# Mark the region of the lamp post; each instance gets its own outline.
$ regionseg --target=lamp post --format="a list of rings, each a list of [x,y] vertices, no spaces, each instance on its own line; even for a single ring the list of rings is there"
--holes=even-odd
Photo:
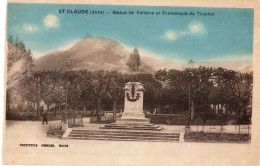
[[[190,125],[192,115],[191,106],[191,80],[190,80],[193,75],[192,71],[190,71],[188,75],[189,78],[188,89],[189,105],[189,109],[188,107],[189,115],[189,120],[188,125]],[[188,64],[188,69],[191,70],[192,69],[194,65],[194,61],[191,59],[190,59],[187,64]]]
[[[65,106],[67,114],[68,112],[68,73],[69,75],[68,71],[69,72],[71,60],[69,56],[68,56],[66,60],[67,70],[67,74],[66,85],[67,83],[66,92],[66,105]]]
[[[194,62],[192,59],[190,59],[187,64],[188,64],[188,68],[192,69],[195,63]]]

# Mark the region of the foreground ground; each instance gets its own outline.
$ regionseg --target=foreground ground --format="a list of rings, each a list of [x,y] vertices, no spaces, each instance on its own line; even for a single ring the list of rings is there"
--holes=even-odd
[[[145,142],[103,141],[81,140],[64,140],[47,137],[46,133],[48,129],[48,125],[43,125],[38,121],[7,121],[3,150],[3,156],[4,164],[21,164],[32,165],[36,164],[47,165],[51,164],[56,165],[109,165],[137,165],[137,163],[144,165],[226,165],[252,165],[250,158],[252,150],[251,144],[237,144],[217,143],[182,143],[160,142]],[[23,147],[19,144],[37,144],[39,147]],[[41,147],[41,144],[52,144],[56,147]],[[68,147],[59,147],[60,144],[64,145],[68,145]]]

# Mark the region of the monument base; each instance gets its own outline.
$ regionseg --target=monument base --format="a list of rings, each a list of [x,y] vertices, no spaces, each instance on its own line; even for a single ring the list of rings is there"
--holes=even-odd
[[[123,114],[122,113],[122,118],[145,118],[145,113],[144,115],[143,110],[125,110]]]
[[[125,110],[124,113],[123,113],[121,118],[116,119],[116,123],[119,124],[137,124],[135,125],[144,124],[149,124],[150,122],[150,120],[146,118],[145,119],[145,115],[142,110]]]
[[[102,129],[114,129],[133,130],[154,130],[159,131],[163,129],[157,125],[152,124],[150,123],[150,119],[146,118],[145,117],[145,113],[144,115],[143,111],[137,110],[125,110],[121,118],[116,119],[116,121],[115,123],[111,123],[108,125],[103,126],[105,127],[99,127]]]

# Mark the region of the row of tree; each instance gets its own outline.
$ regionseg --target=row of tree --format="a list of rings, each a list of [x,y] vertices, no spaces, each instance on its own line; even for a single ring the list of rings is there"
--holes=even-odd
[[[41,102],[42,100],[47,105],[48,109],[50,105],[54,104],[58,108],[65,105],[66,101],[67,101],[69,108],[73,108],[74,110],[78,110],[78,108],[95,109],[99,120],[100,118],[101,109],[113,109],[115,112],[119,104],[122,108],[124,97],[123,87],[126,82],[140,80],[145,84],[147,95],[146,93],[145,103],[146,107],[151,107],[147,105],[153,105],[158,98],[155,93],[162,87],[160,83],[154,79],[152,74],[144,74],[136,75],[135,79],[131,75],[123,74],[116,72],[101,71],[91,72],[85,70],[83,71],[68,71],[64,72],[58,71],[34,71],[29,75],[20,80],[19,84],[14,90],[16,95],[20,94],[23,103],[36,105],[36,109],[37,115],[39,115]],[[11,96],[8,101],[9,105],[12,105]],[[11,89],[7,92],[10,93]]]
[[[119,104],[122,109],[124,98],[123,88],[125,83],[131,81],[137,81],[143,83],[145,88],[144,101],[144,108],[152,112],[156,109],[164,113],[183,112],[190,110],[190,120],[193,120],[195,113],[200,113],[210,111],[210,104],[221,104],[226,106],[230,110],[235,110],[239,115],[245,113],[247,107],[251,105],[252,97],[252,74],[244,73],[246,74],[229,71],[225,71],[222,75],[218,75],[217,86],[214,86],[209,80],[211,74],[207,75],[207,72],[213,70],[201,67],[196,69],[180,71],[176,70],[164,70],[158,71],[155,75],[157,79],[151,74],[137,74],[133,77],[132,75],[118,73],[118,72],[99,71],[93,72],[85,71],[69,71],[65,72],[57,71],[34,71],[29,75],[20,80],[20,84],[15,88],[16,94],[20,94],[24,102],[36,104],[36,110],[38,115],[40,108],[40,102],[43,101],[49,106],[54,103],[59,109],[67,101],[70,108],[76,110],[79,108],[92,109],[96,109],[97,116],[100,118],[101,109],[113,109],[115,112]],[[220,71],[224,69],[217,69],[214,71]],[[164,87],[161,82],[157,80],[162,80]],[[192,71],[192,75],[188,74]],[[13,102],[9,101],[10,105]],[[190,100],[190,105],[188,104]]]
[[[168,89],[174,93],[179,93],[184,96],[190,101],[188,107],[190,114],[189,116],[191,121],[194,119],[194,111],[196,107],[197,112],[204,112],[210,110],[209,105],[211,104],[216,105],[220,104],[225,106],[228,110],[234,110],[237,114],[239,116],[246,114],[246,111],[250,111],[252,104],[253,75],[253,73],[243,73],[225,69],[223,68],[207,68],[202,66],[198,68],[188,68],[182,71],[176,70],[159,70],[154,76],[159,80],[164,81],[168,81],[169,85]]]

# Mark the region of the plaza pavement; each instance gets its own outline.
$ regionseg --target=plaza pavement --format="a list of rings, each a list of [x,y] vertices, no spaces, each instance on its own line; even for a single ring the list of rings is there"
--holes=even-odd
[[[248,165],[251,160],[250,158],[252,150],[251,144],[203,143],[183,143],[161,142],[139,142],[117,141],[78,140],[66,140],[47,137],[46,133],[48,129],[48,125],[42,125],[40,121],[6,121],[6,127],[4,135],[3,158],[4,164],[17,164],[36,165],[34,164],[49,165],[111,165],[115,166],[120,165],[161,165],[159,166],[168,165],[208,165],[212,166],[217,165]],[[39,147],[21,147],[20,144],[37,144]],[[55,147],[40,147],[42,144],[54,144]],[[173,128],[175,131],[179,130],[183,130],[182,126]],[[59,144],[67,145],[70,147],[58,147]],[[60,122],[58,121],[53,121],[48,124]]]

